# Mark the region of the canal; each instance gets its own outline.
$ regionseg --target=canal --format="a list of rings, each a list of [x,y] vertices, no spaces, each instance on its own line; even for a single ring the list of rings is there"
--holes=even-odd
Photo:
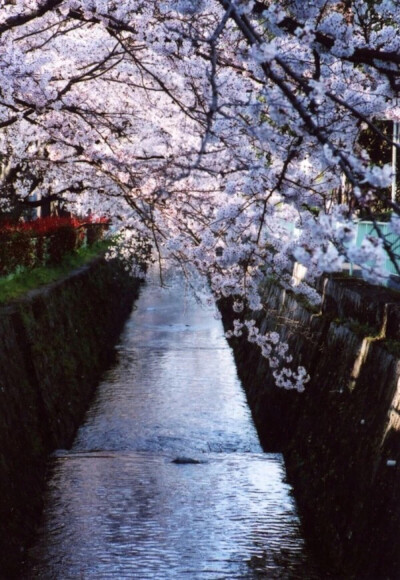
[[[171,275],[166,289],[161,289],[156,279],[144,287],[117,347],[116,362],[104,377],[71,450],[58,450],[50,460],[45,509],[42,522],[26,563],[24,578],[65,579],[194,579],[205,580],[269,578],[320,579],[304,543],[290,486],[285,481],[284,463],[281,454],[267,454],[262,452],[236,371],[232,353],[224,337],[221,322],[215,317],[213,308],[199,305],[180,279]]]

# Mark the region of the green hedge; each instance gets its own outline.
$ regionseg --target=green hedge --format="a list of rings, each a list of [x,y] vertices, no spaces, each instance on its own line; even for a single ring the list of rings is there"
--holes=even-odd
[[[78,220],[74,218],[45,218],[32,222],[17,224],[7,224],[0,228],[0,276],[6,276],[15,272],[19,269],[32,269],[36,267],[48,265],[56,265],[60,263],[65,255],[76,251],[83,245],[92,245],[103,238],[105,232],[108,228],[108,222],[102,220],[98,222]]]

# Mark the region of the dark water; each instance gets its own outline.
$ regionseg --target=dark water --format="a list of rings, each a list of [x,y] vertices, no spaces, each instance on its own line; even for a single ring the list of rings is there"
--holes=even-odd
[[[213,311],[200,306],[185,291],[183,281],[171,280],[168,292],[151,283],[144,288],[118,347],[118,361],[100,385],[96,399],[70,451],[58,451],[52,461],[44,519],[35,544],[30,552],[26,577],[53,579],[199,579],[270,578],[307,579],[318,578],[306,550],[299,529],[299,521],[289,485],[284,482],[285,473],[281,455],[263,454],[237,377],[232,354],[225,340],[221,323],[213,317]],[[173,463],[174,459],[183,457],[198,461],[194,463]]]

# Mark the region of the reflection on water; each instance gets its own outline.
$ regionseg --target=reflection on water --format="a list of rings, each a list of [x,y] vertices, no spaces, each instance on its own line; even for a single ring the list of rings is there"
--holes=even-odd
[[[210,310],[200,306],[185,292],[181,280],[176,280],[166,291],[151,283],[144,288],[118,347],[118,361],[99,387],[97,397],[70,451],[58,451],[52,460],[52,476],[49,482],[45,515],[37,540],[30,553],[26,576],[53,579],[93,578],[148,579],[318,578],[300,536],[298,519],[289,486],[285,482],[282,456],[262,453],[246,402],[238,380],[231,352],[223,336],[222,326]],[[183,458],[197,461],[188,463]]]

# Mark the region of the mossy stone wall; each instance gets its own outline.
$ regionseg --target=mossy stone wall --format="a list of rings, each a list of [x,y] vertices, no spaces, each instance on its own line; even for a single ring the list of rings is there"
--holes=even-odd
[[[79,269],[63,280],[32,292],[17,302],[0,308],[0,577],[9,578],[18,577],[18,564],[23,556],[23,550],[32,534],[42,507],[42,494],[46,469],[46,460],[51,451],[69,446],[84,414],[100,376],[112,359],[113,348],[139,288],[139,281],[130,278],[118,264],[99,259]]]
[[[304,393],[285,391],[274,386],[272,375],[258,348],[243,338],[231,340],[238,368],[264,448],[269,451],[283,451],[289,478],[293,484],[307,537],[312,542],[324,568],[340,578],[375,579],[398,578],[400,567],[398,540],[400,536],[400,359],[400,294],[384,289],[373,287],[359,280],[339,279],[325,279],[320,282],[324,297],[321,311],[317,312],[273,281],[265,281],[263,293],[264,309],[258,313],[246,313],[248,317],[256,318],[263,331],[276,330],[290,344],[295,363],[304,365],[312,377]],[[227,303],[221,304],[225,325],[229,327],[232,317]]]

